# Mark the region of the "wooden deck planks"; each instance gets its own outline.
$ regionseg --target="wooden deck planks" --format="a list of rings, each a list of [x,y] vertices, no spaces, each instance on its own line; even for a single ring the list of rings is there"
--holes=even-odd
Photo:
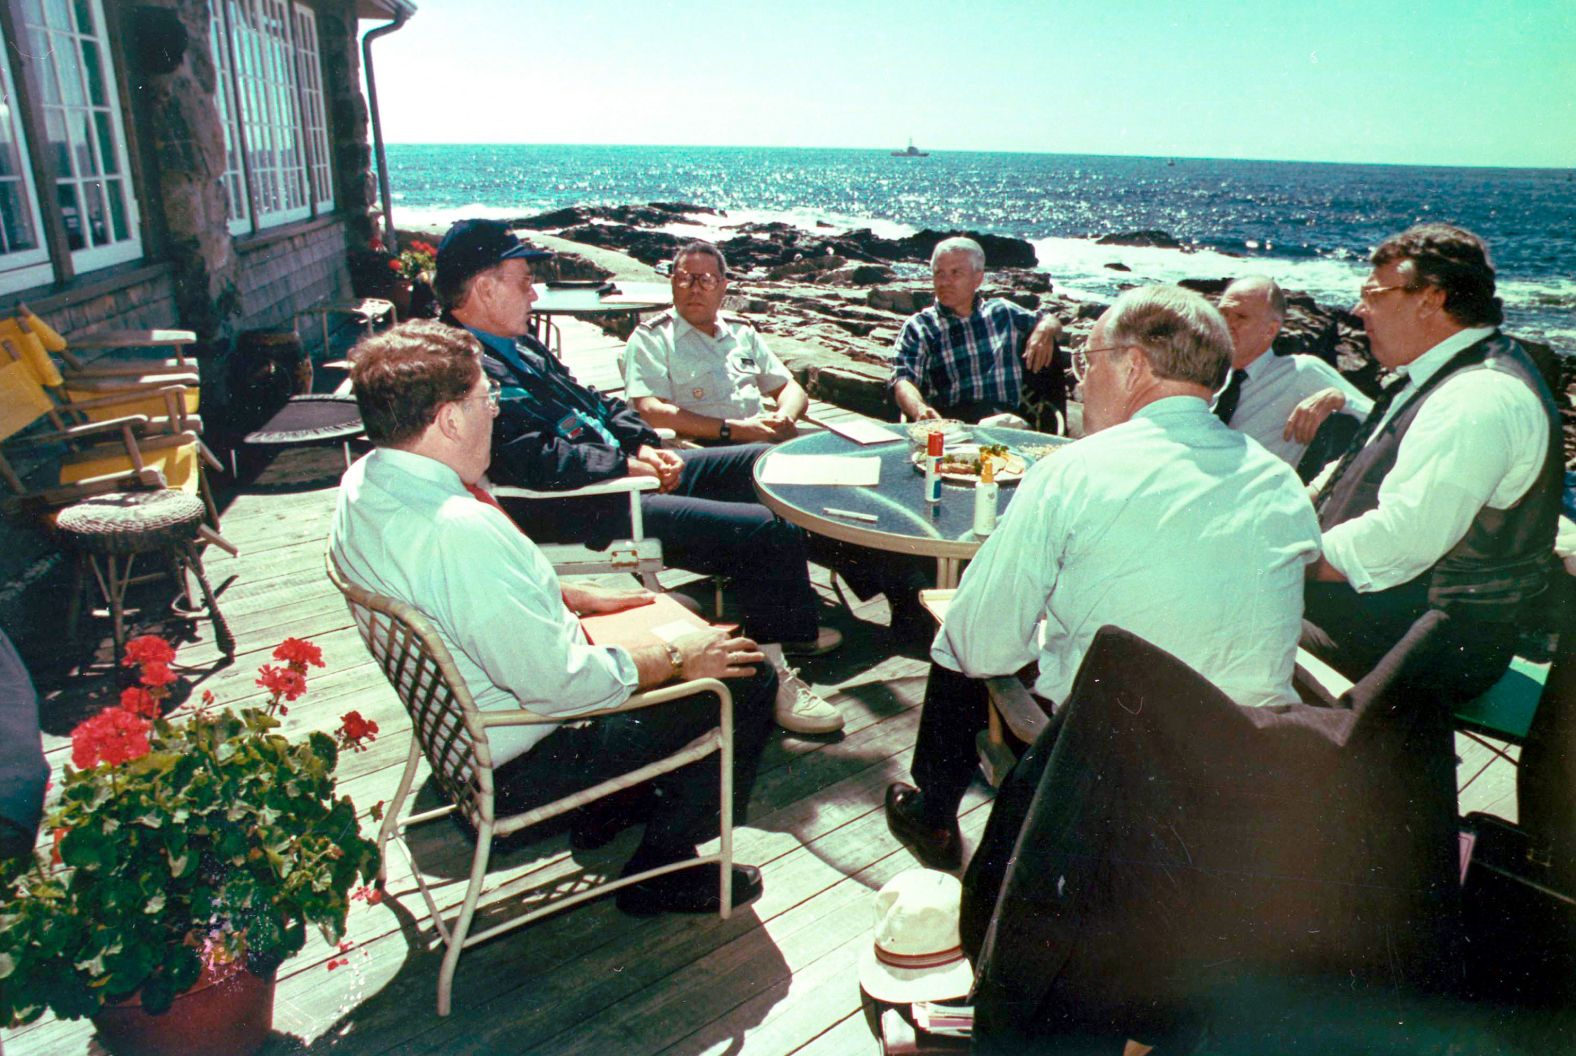
[[[763,867],[765,895],[724,923],[714,918],[629,918],[604,900],[561,914],[466,952],[456,978],[454,1015],[440,1020],[433,1011],[439,954],[403,855],[390,854],[390,899],[380,906],[356,905],[349,918],[347,965],[330,972],[326,963],[341,952],[317,937],[280,972],[274,1036],[265,1053],[460,1053],[833,1054],[875,1051],[859,1007],[856,961],[869,936],[871,894],[887,877],[915,862],[889,835],[879,806],[884,785],[907,774],[925,668],[915,656],[893,655],[882,602],[827,612],[849,637],[842,651],[805,663],[804,675],[838,702],[848,720],[844,736],[827,742],[776,736],[766,752],[748,825],[738,832],[737,858]],[[409,724],[395,695],[365,653],[341,600],[322,575],[322,553],[338,475],[337,451],[287,452],[227,505],[224,533],[243,550],[238,559],[210,549],[206,563],[240,647],[234,663],[220,667],[208,625],[200,621],[178,657],[227,706],[262,702],[254,673],[284,634],[308,637],[322,647],[329,664],[286,718],[287,731],[331,730],[351,707],[379,723],[382,733],[367,751],[342,757],[339,786],[364,810],[392,796],[404,760]],[[495,858],[496,880],[509,889],[569,881],[585,869],[617,869],[636,839],[630,831],[599,853],[572,855],[562,834]],[[438,899],[450,911],[462,897],[470,846],[453,826],[440,820],[417,841],[418,863],[426,874],[449,878]],[[89,1024],[44,1021],[4,1035],[8,1054],[62,1056],[99,1051]],[[103,691],[102,665],[57,684],[40,684],[51,717],[46,744],[57,766],[70,746],[59,719]],[[1512,767],[1496,762],[1462,797],[1463,808],[1505,813],[1514,800]],[[988,800],[977,784],[966,803],[964,829],[972,844],[985,820]],[[606,356],[615,343],[596,348],[570,327],[565,344]],[[1465,741],[1462,774],[1470,773],[1487,750]],[[814,417],[844,417],[847,413],[817,402]],[[832,594],[823,571],[816,587],[830,603]]]

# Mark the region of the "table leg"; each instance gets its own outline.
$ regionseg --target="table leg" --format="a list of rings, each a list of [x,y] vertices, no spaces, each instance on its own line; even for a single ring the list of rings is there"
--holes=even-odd
[[[953,589],[957,587],[960,576],[960,561],[956,558],[941,557],[937,559],[937,587],[941,589]]]

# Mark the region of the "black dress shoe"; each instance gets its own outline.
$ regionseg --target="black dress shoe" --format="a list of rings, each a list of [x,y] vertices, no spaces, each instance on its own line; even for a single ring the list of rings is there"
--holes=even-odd
[[[720,908],[717,864],[709,863],[673,872],[620,889],[616,895],[616,905],[623,912],[637,916],[649,916],[667,912],[690,913],[718,913]],[[759,870],[749,865],[735,864],[732,868],[731,887],[733,908],[751,901],[763,891],[763,884]]]
[[[931,826],[922,815],[922,795],[915,787],[902,783],[895,783],[888,786],[885,801],[887,822],[892,833],[927,866],[942,870],[953,870],[961,866],[962,844],[961,832],[955,819],[946,827]]]

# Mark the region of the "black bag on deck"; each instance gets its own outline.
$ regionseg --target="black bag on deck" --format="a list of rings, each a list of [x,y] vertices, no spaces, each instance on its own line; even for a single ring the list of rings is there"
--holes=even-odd
[[[1533,1007],[1557,1007],[1576,1003],[1576,893],[1568,889],[1553,858],[1538,851],[1524,830],[1490,814],[1472,813],[1463,818],[1464,828],[1474,839],[1462,893],[1467,981],[1476,999]]]

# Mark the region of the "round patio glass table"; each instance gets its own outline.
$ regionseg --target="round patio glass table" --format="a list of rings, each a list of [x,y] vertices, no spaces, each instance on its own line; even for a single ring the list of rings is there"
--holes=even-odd
[[[924,475],[912,463],[913,445],[907,437],[886,443],[862,445],[830,431],[801,436],[776,446],[755,464],[755,488],[762,503],[782,518],[815,534],[874,549],[936,558],[938,587],[956,587],[962,563],[973,556],[986,539],[973,533],[974,488],[970,485],[943,482],[941,501],[931,504],[924,497]],[[880,475],[876,486],[765,483],[761,478],[771,459],[780,455],[873,456],[880,460]],[[1073,442],[1067,438],[1012,428],[969,426],[967,444],[1004,444],[1032,465],[1034,451]],[[1004,513],[1016,490],[1016,483],[1003,483],[999,489],[998,510]]]
[[[614,280],[610,291],[603,291],[593,286],[565,286],[549,283],[536,283],[537,300],[532,307],[533,313],[544,316],[562,315],[574,317],[608,313],[633,313],[666,307],[672,303],[671,286],[667,283]]]

